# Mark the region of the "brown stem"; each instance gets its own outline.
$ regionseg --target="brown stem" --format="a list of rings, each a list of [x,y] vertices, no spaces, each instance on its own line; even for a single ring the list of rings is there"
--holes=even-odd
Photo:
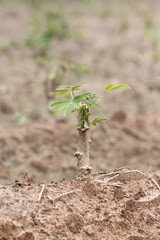
[[[77,177],[82,177],[82,178],[90,174],[91,170],[90,163],[89,152],[90,154],[90,144],[91,140],[90,139],[89,124],[88,117],[85,121],[85,126],[84,128],[80,127],[78,127],[78,146],[77,150],[74,155],[75,156],[76,156],[78,161],[77,166]],[[81,121],[81,119],[79,119],[79,124]]]

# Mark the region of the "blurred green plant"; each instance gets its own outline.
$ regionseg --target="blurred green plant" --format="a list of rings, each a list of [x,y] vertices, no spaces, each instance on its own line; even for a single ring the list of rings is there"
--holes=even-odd
[[[140,10],[139,15],[143,21],[144,22],[145,30],[145,36],[150,40],[152,47],[152,59],[153,61],[157,61],[159,58],[160,57],[158,47],[160,39],[160,34],[158,30],[156,29],[153,16],[152,16],[151,12],[147,11],[141,11]]]
[[[13,119],[15,119],[18,123],[20,125],[24,125],[28,123],[29,122],[28,119],[19,112],[17,111],[15,111],[13,115]]]
[[[43,2],[44,4],[44,0],[17,0],[18,2],[26,4],[31,5],[31,6],[36,8],[41,6],[42,4]],[[49,0],[45,0],[45,3],[51,1]]]
[[[44,54],[50,46],[54,38],[58,38],[60,39],[74,37],[80,36],[80,34],[70,29],[69,25],[68,25],[66,20],[62,14],[56,12],[50,13],[52,12],[47,12],[44,19],[42,20],[35,19],[30,22],[30,25],[32,29],[32,32],[30,36],[25,41],[27,46],[34,49],[41,49],[41,50]]]
[[[10,175],[13,180],[13,182],[17,185],[21,185],[21,182],[19,178],[22,174],[23,173],[20,173],[16,175]]]
[[[16,45],[18,43],[14,40],[11,40],[7,42],[8,43],[2,44],[0,46],[0,52],[3,53],[7,52],[11,47]]]
[[[78,76],[81,74],[89,74],[93,73],[93,69],[81,63],[77,62],[73,62],[65,60],[57,60],[57,62],[55,61],[52,68],[47,75],[44,81],[44,91],[47,98],[51,98],[50,92],[55,90],[59,85],[63,84],[64,80],[67,76],[68,74],[70,77],[71,73],[73,75],[74,73],[78,75]],[[45,64],[50,62],[48,60],[44,58],[39,58],[38,62]]]
[[[21,228],[24,229],[27,227],[27,224],[21,224]]]
[[[121,85],[115,86],[114,84],[110,84],[104,87],[104,91],[100,97],[96,94],[91,92],[79,94],[80,95],[75,95],[76,92],[80,90],[82,86],[86,85],[86,83],[80,83],[82,84],[77,84],[73,86],[67,85],[63,85],[58,87],[52,94],[55,94],[57,98],[63,95],[70,96],[69,98],[56,99],[50,106],[54,109],[52,113],[54,117],[62,111],[64,117],[68,116],[70,112],[71,113],[76,113],[78,118],[78,145],[77,152],[74,154],[77,158],[78,162],[77,177],[83,177],[91,172],[91,169],[89,165],[90,139],[90,126],[95,126],[99,123],[103,123],[108,118],[96,118],[91,121],[89,119],[91,114],[94,109],[102,114],[102,108],[99,104],[100,101],[104,96],[107,92],[116,90],[125,89],[130,89],[129,85]],[[98,99],[95,102],[94,99]]]

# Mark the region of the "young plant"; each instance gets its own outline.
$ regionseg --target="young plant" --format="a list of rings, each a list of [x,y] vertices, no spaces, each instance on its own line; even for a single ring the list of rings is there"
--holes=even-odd
[[[110,91],[122,89],[130,89],[129,85],[121,85],[115,86],[114,84],[110,84],[104,87],[104,93],[99,97],[94,93],[90,93],[90,92],[77,95],[75,93],[80,90],[82,86],[87,83],[83,83],[81,84],[77,84],[73,86],[64,85],[57,88],[52,94],[56,94],[56,98],[64,95],[71,96],[68,98],[63,98],[55,100],[50,106],[54,108],[53,113],[54,117],[62,111],[64,118],[70,113],[76,113],[78,120],[78,145],[77,150],[74,154],[77,158],[78,162],[77,167],[77,177],[83,177],[91,173],[90,160],[89,156],[90,152],[90,145],[91,141],[90,138],[91,130],[91,126],[95,126],[99,123],[103,123],[108,118],[96,118],[90,121],[91,114],[94,109],[101,113],[102,113],[102,108],[99,104],[99,102],[106,93]],[[94,99],[98,99],[95,102]]]

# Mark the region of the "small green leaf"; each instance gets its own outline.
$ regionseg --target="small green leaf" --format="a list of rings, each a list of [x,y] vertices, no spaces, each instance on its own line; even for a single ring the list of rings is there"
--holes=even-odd
[[[67,85],[61,85],[55,89],[58,90],[66,90],[66,88],[71,88],[71,86]]]
[[[82,90],[79,88],[79,87],[72,87],[72,91]]]
[[[105,89],[105,91],[120,90],[121,89],[130,89],[132,88],[128,85],[123,85],[125,84],[116,86],[113,84],[109,84],[109,85],[104,87]]]
[[[112,88],[111,90],[115,90],[126,89],[130,89],[132,88],[128,85],[119,85],[117,86]]]
[[[67,95],[71,94],[70,93],[70,91],[66,90],[64,91],[59,92],[56,96],[56,98],[64,94]]]
[[[83,65],[84,64],[79,63],[75,63],[71,65],[73,69],[75,69],[77,72],[82,73],[93,73],[93,69],[90,68]]]
[[[84,93],[86,94],[81,94],[76,96],[75,98],[74,96],[74,101],[79,101],[88,97],[93,94],[91,93]]]
[[[80,104],[78,102],[74,101],[73,102],[73,108],[78,109],[80,108]]]
[[[97,118],[93,120],[90,124],[93,124],[91,125],[96,126],[97,123],[99,123],[103,124],[105,120],[109,120],[106,118],[102,118],[104,119],[99,118]]]
[[[49,93],[52,94],[62,94],[60,95],[65,94],[67,93],[65,92],[70,92],[70,90],[62,89],[61,90],[57,90],[53,92]]]
[[[65,107],[67,105],[60,107],[55,109],[52,113],[53,116],[55,116],[59,114]]]
[[[25,224],[21,224],[21,228],[23,229],[27,227],[27,225]]]
[[[49,106],[53,107],[57,107],[56,106],[64,104],[63,105],[70,103],[68,102],[72,102],[71,101],[70,99],[58,99],[60,100],[56,100]]]
[[[92,105],[87,101],[83,101],[83,104],[84,102],[87,106],[89,110],[89,113],[91,111],[92,107]]]
[[[93,108],[95,108],[97,111],[102,113],[102,111],[100,105],[97,104],[91,101],[87,100],[86,103],[87,105],[87,101]]]
[[[85,83],[78,84],[74,87],[80,87],[90,83],[86,82],[83,82]]]
[[[98,98],[98,95],[96,94],[91,94],[85,98],[87,98],[87,100],[95,98]]]
[[[71,102],[65,109],[63,112],[63,116],[65,117],[68,116],[69,112],[70,112],[71,104]]]
[[[105,91],[109,91],[113,89],[112,88],[116,85],[112,84],[108,84],[110,85],[104,87],[105,89]]]

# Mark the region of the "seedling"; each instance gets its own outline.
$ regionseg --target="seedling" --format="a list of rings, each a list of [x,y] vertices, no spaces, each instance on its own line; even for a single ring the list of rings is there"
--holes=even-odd
[[[24,229],[28,226],[25,224],[21,224],[21,228]]]
[[[20,173],[16,175],[10,175],[11,177],[14,181],[15,185],[21,185],[21,180],[20,182],[19,177],[23,174],[21,173]]]
[[[46,13],[45,17],[43,20],[37,19],[33,19],[30,23],[32,30],[32,32],[30,36],[26,40],[26,44],[27,46],[40,52],[39,56],[43,56],[46,55],[47,50],[49,49],[53,41],[53,39],[62,39],[66,38],[79,37],[80,33],[71,30],[65,18],[60,14],[56,12],[50,13]]]
[[[0,53],[4,53],[8,51],[12,46],[16,46],[17,42],[16,44],[16,41],[12,40],[8,41],[7,43],[0,45]]]
[[[15,111],[13,115],[13,119],[17,120],[17,123],[20,125],[24,125],[28,123],[28,120],[25,116],[21,115],[21,113],[17,111]]]
[[[78,131],[78,145],[77,150],[74,154],[77,158],[78,162],[77,167],[77,177],[83,177],[91,173],[90,160],[89,156],[90,152],[90,146],[91,140],[90,138],[92,126],[96,126],[99,123],[104,123],[108,118],[96,118],[90,121],[91,114],[94,109],[101,113],[102,113],[102,108],[99,104],[100,101],[105,94],[110,91],[124,89],[130,89],[130,86],[126,85],[121,85],[115,86],[114,84],[110,84],[104,87],[104,92],[99,98],[98,95],[94,93],[86,93],[75,95],[75,92],[79,91],[86,83],[78,84],[73,86],[65,85],[60,86],[51,94],[56,94],[56,98],[60,97],[60,96],[64,95],[71,96],[67,98],[56,99],[50,106],[55,109],[53,111],[53,116],[55,116],[61,112],[62,112],[64,117],[68,116],[69,113],[77,113],[78,123],[77,127]],[[93,100],[98,99],[95,101]]]

